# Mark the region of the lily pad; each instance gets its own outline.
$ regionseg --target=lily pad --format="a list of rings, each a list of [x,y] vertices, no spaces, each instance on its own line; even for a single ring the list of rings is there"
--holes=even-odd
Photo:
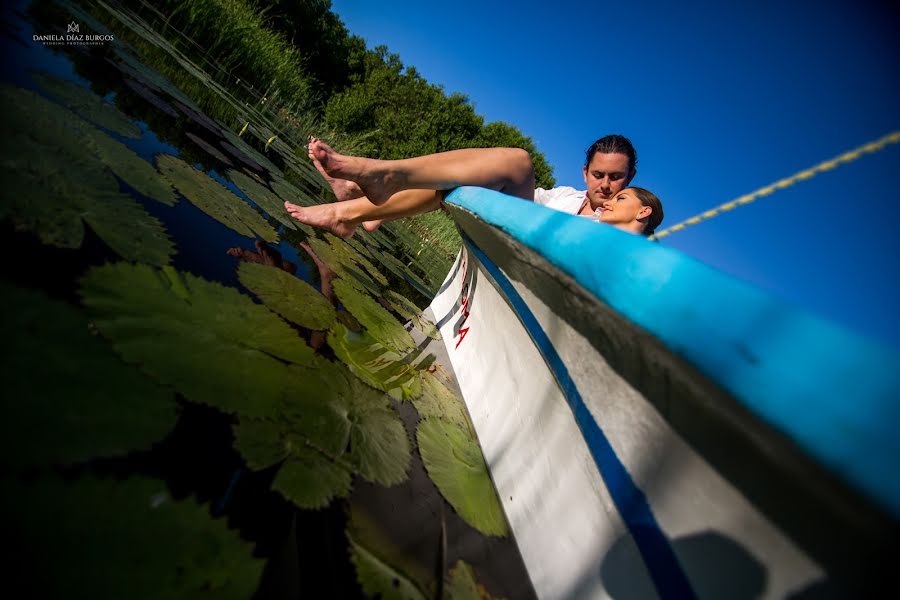
[[[330,233],[326,232],[324,237],[330,244],[341,261],[346,264],[354,263],[360,265],[379,285],[387,287],[389,283],[382,273],[363,255],[353,250],[353,247],[344,240]]]
[[[141,130],[131,119],[93,92],[74,83],[43,73],[32,73],[31,78],[44,90],[56,98],[62,104],[84,118],[106,129],[127,137],[136,138],[141,137]]]
[[[15,515],[5,533],[5,539],[17,549],[10,565],[32,574],[39,567],[40,577],[29,577],[29,595],[36,597],[133,598],[138,600],[162,598],[187,599],[206,597],[245,599],[254,595],[262,575],[264,561],[253,557],[253,545],[229,528],[225,519],[212,519],[208,508],[190,499],[175,502],[169,494],[165,482],[136,476],[125,480],[100,479],[86,473],[71,483],[51,476],[31,481],[6,480],[0,505],[6,514]]]
[[[371,336],[383,345],[401,354],[417,347],[412,337],[390,312],[369,296],[361,292],[342,279],[335,279],[332,283],[335,294],[342,304],[366,329]]]
[[[11,350],[0,364],[0,378],[4,383],[4,417],[0,426],[0,461],[15,467],[75,463],[99,457],[123,455],[135,450],[144,450],[163,438],[175,426],[176,410],[173,394],[150,380],[135,368],[122,362],[105,341],[91,334],[87,317],[70,305],[50,299],[38,292],[19,288],[0,282],[0,301],[4,317],[0,324],[0,336]]]
[[[412,322],[415,327],[426,336],[437,340],[441,339],[440,333],[435,323],[426,317],[421,309],[420,309],[410,300],[390,289],[385,295],[385,299],[402,318]]]
[[[471,425],[463,402],[448,388],[432,374],[427,372],[419,372],[420,387],[418,395],[413,396],[412,401],[421,418],[439,417],[471,431]]]
[[[318,508],[326,506],[335,497],[345,497],[350,493],[352,482],[352,475],[346,468],[313,450],[299,447],[292,455],[292,460],[286,462],[279,470],[271,487],[301,508]]]
[[[449,570],[444,591],[443,600],[500,600],[502,599],[496,598],[486,591],[484,587],[477,582],[474,571],[470,565],[462,560],[458,560],[454,566]]]
[[[415,379],[417,373],[414,367],[400,355],[384,346],[365,332],[357,333],[349,330],[339,323],[334,325],[326,340],[337,357],[358,377],[373,387],[386,392],[405,386]]]
[[[297,229],[299,225],[303,225],[291,217],[287,212],[283,201],[273,192],[264,185],[239,171],[229,170],[227,174],[229,179],[258,206],[279,222],[291,229]],[[308,225],[302,228],[311,236],[314,232]]]
[[[280,269],[255,263],[242,262],[238,270],[238,277],[242,284],[256,294],[268,307],[288,320],[308,329],[321,330],[327,329],[335,323],[336,312],[333,306],[320,292],[304,281]]]
[[[6,182],[5,199],[0,208],[0,217],[10,218],[17,229],[34,232],[44,243],[65,248],[79,248],[84,238],[84,223],[88,224],[109,247],[125,259],[159,265],[167,265],[174,252],[174,247],[161,223],[130,197],[120,192],[118,182],[94,159],[67,153],[64,146],[46,146],[28,137],[19,136],[6,140],[0,160],[0,172]]]
[[[319,258],[324,262],[345,282],[362,293],[368,291],[374,294],[380,294],[383,288],[364,272],[350,254],[336,251],[334,247],[326,241],[315,238],[309,238],[307,243]]]
[[[86,144],[96,152],[102,162],[108,166],[113,173],[143,195],[172,207],[177,201],[177,197],[170,183],[149,163],[123,144],[95,128],[87,126],[84,131]]]
[[[283,178],[276,177],[272,180],[271,185],[273,190],[279,197],[282,201],[288,201],[301,206],[312,206],[320,203],[312,198],[312,194],[305,194],[293,184]]]
[[[251,469],[261,469],[282,463],[276,476],[277,490],[303,508],[318,508],[349,492],[351,475],[358,474],[368,480],[386,485],[393,485],[406,480],[411,456],[410,444],[402,423],[384,394],[366,386],[339,366],[319,358],[311,368],[291,367],[292,379],[289,397],[285,400],[277,418],[263,422],[243,419],[235,429],[235,445]]]
[[[289,386],[290,372],[285,363],[309,364],[315,355],[296,332],[275,314],[234,289],[170,268],[159,270],[147,266],[117,263],[91,269],[81,280],[80,292],[101,333],[112,341],[114,348],[127,362],[136,364],[160,381],[173,386],[189,400],[252,416],[268,416]]]
[[[204,173],[181,160],[169,155],[158,155],[157,162],[160,170],[179,192],[201,210],[231,229],[240,234],[253,238],[258,236],[269,242],[277,242],[278,233],[251,207],[243,200]]]
[[[465,521],[486,535],[507,536],[509,531],[507,522],[477,441],[469,430],[439,418],[429,418],[419,422],[417,433],[419,451],[429,476],[445,498]]]
[[[386,600],[426,600],[426,595],[411,580],[382,560],[358,542],[348,533],[350,558],[357,571],[357,579],[364,592],[370,597]]]

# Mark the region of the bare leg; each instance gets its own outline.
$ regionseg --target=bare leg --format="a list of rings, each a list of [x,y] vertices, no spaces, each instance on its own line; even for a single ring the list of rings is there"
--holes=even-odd
[[[402,190],[395,194],[386,202],[379,206],[374,205],[366,198],[361,198],[307,207],[303,207],[287,202],[284,207],[292,217],[303,223],[313,226],[327,229],[339,236],[346,238],[351,237],[360,223],[367,223],[366,229],[372,231],[384,221],[412,216],[437,209],[443,200],[443,192],[425,189]]]
[[[338,179],[333,177],[328,174],[317,159],[310,154],[313,164],[330,186],[338,201],[342,201],[364,197],[364,193],[356,183],[343,179]]]
[[[308,146],[310,156],[328,176],[336,180],[344,180],[356,183],[372,204],[381,205],[398,192],[412,189],[447,190],[464,185],[477,186],[492,189],[525,199],[533,199],[534,183],[534,173],[530,157],[526,151],[515,148],[484,148],[456,150],[414,158],[390,161],[347,156],[337,153],[321,140],[313,139]]]

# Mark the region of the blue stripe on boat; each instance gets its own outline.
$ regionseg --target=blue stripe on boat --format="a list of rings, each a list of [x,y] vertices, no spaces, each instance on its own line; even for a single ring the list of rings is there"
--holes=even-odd
[[[643,491],[636,485],[600,427],[589,411],[567,369],[549,338],[527,305],[505,275],[477,246],[472,240],[464,236],[464,242],[495,282],[519,318],[554,375],[572,411],[576,421],[606,487],[638,549],[661,598],[695,598],[694,593],[664,533],[658,525]]]

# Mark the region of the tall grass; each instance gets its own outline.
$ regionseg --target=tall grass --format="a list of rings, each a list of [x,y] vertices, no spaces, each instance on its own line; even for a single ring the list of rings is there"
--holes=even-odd
[[[301,111],[317,104],[320,99],[309,77],[305,74],[302,58],[297,50],[279,33],[268,27],[267,9],[252,0],[170,0],[152,5],[142,2],[141,7],[165,16],[164,26],[160,33],[166,37],[170,37],[169,25],[196,44],[195,50],[222,67],[234,80],[239,79],[247,82],[267,100],[276,98],[283,104],[291,104]]]

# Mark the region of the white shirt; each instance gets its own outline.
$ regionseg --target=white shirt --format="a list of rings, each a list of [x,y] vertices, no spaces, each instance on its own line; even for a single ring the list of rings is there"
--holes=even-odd
[[[549,208],[575,215],[578,214],[586,199],[586,191],[582,190],[578,190],[572,187],[562,186],[548,190],[541,188],[534,189],[534,201]]]

